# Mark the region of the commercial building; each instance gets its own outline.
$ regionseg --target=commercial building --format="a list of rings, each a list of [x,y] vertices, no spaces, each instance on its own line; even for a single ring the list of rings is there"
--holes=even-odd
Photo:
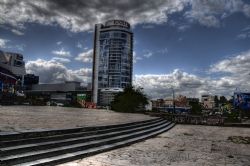
[[[21,84],[21,82],[23,78],[26,73],[24,60],[23,59],[23,55],[16,53],[4,52],[0,50],[0,92],[1,94],[0,95],[2,95],[2,93],[14,93],[19,82],[19,80]]]
[[[81,83],[76,81],[67,81],[63,83],[45,84],[33,84],[31,90],[26,90],[25,92],[27,96],[27,98],[34,98],[38,99],[38,98],[42,100],[42,102],[54,102],[66,104],[69,104],[73,102],[77,102],[77,98],[80,96],[84,96],[86,102],[89,102],[91,97],[91,90],[90,90],[83,86],[81,86]]]
[[[15,90],[22,90],[31,89],[31,85],[34,84],[38,84],[39,82],[39,76],[36,76],[32,74],[26,74],[25,64],[24,60],[23,55],[18,53],[4,52],[0,50],[0,83],[1,91],[6,90],[9,88],[13,89],[15,85]]]
[[[207,109],[213,109],[215,106],[215,97],[211,95],[202,95],[201,98],[201,102],[204,108]]]
[[[39,77],[32,74],[26,74],[25,65],[24,59],[22,54],[9,52],[5,52],[0,50],[0,104],[13,104],[16,100],[16,98],[21,96],[21,97],[25,96],[24,93],[25,90],[30,90],[32,86],[32,85],[40,83],[39,82]]]
[[[23,55],[18,53],[5,52],[1,51],[0,52],[0,67],[1,67],[7,70],[16,76],[21,77],[23,77],[26,73],[25,67],[25,63],[23,59]]]
[[[189,104],[188,103],[186,96],[179,95],[174,101],[172,98],[160,99],[155,100],[151,100],[152,104],[152,108],[160,111],[169,112],[174,112],[175,110],[175,113],[187,113],[191,108]]]
[[[131,30],[130,25],[128,22],[121,20],[111,20],[103,24],[96,24],[95,27],[94,37],[93,64],[92,89],[92,100],[94,103],[98,103],[98,105],[109,105],[113,99],[114,95],[122,90],[127,86],[132,85],[133,56],[133,34]]]

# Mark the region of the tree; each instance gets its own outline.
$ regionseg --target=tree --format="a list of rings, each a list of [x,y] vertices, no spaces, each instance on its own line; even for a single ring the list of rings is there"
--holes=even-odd
[[[227,103],[228,101],[226,97],[224,96],[220,96],[220,103],[223,104]]]
[[[215,95],[214,99],[215,103],[215,107],[219,107],[219,100],[217,95]]]
[[[190,103],[191,109],[191,114],[197,114],[195,115],[200,114],[202,113],[202,105],[201,107],[200,103],[196,102],[192,102]]]
[[[148,100],[146,96],[142,91],[142,88],[134,88],[133,86],[129,86],[125,88],[123,92],[118,93],[114,98],[114,100],[111,104],[111,109],[115,111],[122,112],[133,112],[140,111],[144,110],[146,104],[148,104]]]

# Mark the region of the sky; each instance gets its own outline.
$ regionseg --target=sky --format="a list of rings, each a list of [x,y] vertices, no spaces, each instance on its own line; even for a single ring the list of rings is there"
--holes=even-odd
[[[199,97],[204,94],[232,96],[234,91],[250,91],[250,0],[123,0],[36,0],[0,0],[0,49],[4,51],[17,52],[24,55],[27,73],[35,74],[40,76],[40,83],[53,83],[67,81],[79,81],[86,85],[91,82],[93,45],[93,32],[95,24],[102,23],[112,19],[120,19],[128,21],[131,25],[134,33],[133,72],[133,85],[143,87],[145,93],[151,98],[165,98],[171,96],[173,88],[177,95],[185,95],[189,97]]]

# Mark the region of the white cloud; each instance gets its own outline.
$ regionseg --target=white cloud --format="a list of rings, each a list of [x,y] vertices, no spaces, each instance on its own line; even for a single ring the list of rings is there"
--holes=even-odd
[[[93,60],[93,50],[91,49],[85,52],[80,53],[75,59],[76,60],[84,62],[92,62]]]
[[[152,56],[153,54],[151,51],[147,50],[143,52],[145,52],[146,53],[142,55],[147,58],[148,58]]]
[[[18,44],[20,45],[16,45],[12,48],[15,48],[20,51],[24,51],[24,48],[27,46],[24,44]]]
[[[76,47],[78,48],[82,48],[83,47],[81,43],[79,42],[78,41]]]
[[[60,41],[56,42],[57,45],[61,45],[62,43],[62,41]]]
[[[245,4],[243,8],[243,10],[244,14],[248,17],[250,17],[250,5]]]
[[[14,50],[12,51],[17,51],[15,50],[20,51],[24,51],[24,48],[27,46],[24,44],[18,44],[14,45],[10,40],[0,38],[0,48],[3,49],[7,49],[5,48],[10,49]]]
[[[210,72],[222,72],[234,74],[240,74],[238,75],[245,74],[249,74],[250,72],[250,51],[246,51],[248,52],[244,52],[236,56],[234,56],[230,58],[223,60],[213,65],[211,65]]]
[[[72,62],[71,61],[71,60],[66,58],[56,57],[54,57],[50,60],[53,62],[66,63]]]
[[[65,51],[64,48],[59,49],[61,50],[55,50],[51,52],[54,54],[60,56],[67,57],[71,57],[71,53],[69,51]]]
[[[9,42],[9,40],[0,38],[0,48],[6,48],[7,47],[6,43],[7,45],[7,42]]]
[[[178,30],[182,32],[186,31],[189,27],[190,29],[190,25],[184,24],[178,26]]]
[[[203,76],[203,77],[192,74],[176,69],[173,72],[164,74],[159,74],[135,75],[134,83],[136,86],[140,86],[144,88],[145,92],[152,98],[162,98],[171,97],[172,94],[171,87],[174,87],[177,95],[182,94],[191,97],[199,97],[203,94],[222,95],[229,97],[232,96],[234,91],[238,88],[242,90],[250,90],[250,51],[242,53],[238,55],[233,56],[230,58],[224,59],[210,66],[208,76]],[[216,77],[216,74],[220,74],[220,77]]]
[[[135,75],[134,85],[143,87],[145,92],[152,98],[163,98],[168,97],[172,95],[172,91],[171,88],[172,88],[176,89],[177,93],[178,95],[178,93],[177,89],[181,90],[181,94],[183,95],[192,96],[199,96],[201,93],[201,88],[206,81],[202,79],[197,76],[190,74],[189,74],[178,69],[175,69],[172,73],[164,74],[159,74]]]
[[[28,61],[26,64],[26,69],[27,73],[32,73],[38,75],[40,78],[40,83],[55,83],[67,81],[79,81],[85,84],[86,84],[91,81],[91,76],[92,70],[89,68],[83,68],[76,70],[71,70],[69,69],[60,62],[59,61],[55,61],[55,59],[49,60],[47,61],[42,59],[38,59],[34,61]]]
[[[157,51],[157,52],[165,55],[166,54],[168,53],[168,49],[166,48],[164,48]]]
[[[24,33],[16,29],[13,29],[10,31],[17,35],[22,36],[20,35],[24,35]]]
[[[240,34],[237,35],[238,40],[239,39],[243,39],[250,38],[250,25],[242,29]]]
[[[185,13],[185,17],[189,19],[191,21],[196,21],[200,23],[202,25],[209,27],[219,27],[221,23],[220,24],[221,20],[222,19],[236,12],[241,12],[245,14],[247,16],[246,12],[244,8],[248,7],[244,7],[245,3],[241,0],[189,0],[189,4],[191,5],[191,10],[189,10]]]
[[[133,53],[133,62],[134,64],[138,62],[136,61],[142,60],[142,58],[136,54],[135,50]]]

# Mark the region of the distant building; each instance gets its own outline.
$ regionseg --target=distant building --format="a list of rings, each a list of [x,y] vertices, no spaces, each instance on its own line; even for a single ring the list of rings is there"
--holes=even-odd
[[[191,107],[188,105],[187,98],[184,96],[179,95],[175,100],[174,102],[172,98],[163,99],[151,100],[152,104],[152,109],[155,109],[161,111],[168,112],[172,112],[172,114],[175,110],[175,113],[180,113],[187,112],[189,111]]]
[[[22,55],[18,53],[4,52],[0,50],[0,96],[11,94],[13,95],[17,92],[15,91],[22,89],[21,85],[23,84],[23,79],[26,73],[24,60],[23,59],[23,55]]]
[[[83,87],[80,82],[72,81],[67,81],[64,83],[44,84],[38,84],[32,85],[32,89],[30,90],[26,90],[25,93],[27,94],[28,98],[32,98],[36,97],[37,98],[41,98],[45,101],[53,101],[63,103],[69,103],[73,101],[76,101],[78,96],[84,96],[87,102],[88,100],[88,103],[91,99],[91,91],[86,88],[88,87]]]
[[[18,53],[5,52],[1,51],[0,52],[0,67],[1,67],[7,70],[13,74],[14,75],[19,77],[23,77],[26,73],[25,67],[25,63],[23,59],[23,55]]]
[[[202,95],[201,98],[201,102],[204,108],[207,109],[213,109],[215,106],[215,97],[211,95]]]
[[[131,30],[130,25],[128,22],[121,20],[111,20],[103,24],[99,24],[95,25],[94,39],[93,62],[92,90],[92,100],[94,103],[98,103],[98,105],[109,105],[112,100],[114,95],[127,86],[133,85],[132,84],[133,55],[133,34]]]
[[[113,100],[115,95],[120,92],[123,92],[123,89],[121,88],[103,88],[101,89],[100,89],[99,93],[98,100],[100,104],[101,105],[106,106],[110,105],[110,104]]]
[[[0,92],[5,91],[12,91],[13,93],[17,90],[21,90],[30,89],[32,84],[38,84],[39,82],[39,76],[36,76],[32,74],[26,74],[25,64],[24,60],[23,55],[18,53],[4,52],[0,50]]]
[[[174,103],[172,98],[167,98],[169,99],[164,99],[163,102],[163,106],[172,107],[173,107]]]
[[[186,96],[179,95],[175,100],[175,106],[178,107],[187,107],[188,106],[188,102]]]

